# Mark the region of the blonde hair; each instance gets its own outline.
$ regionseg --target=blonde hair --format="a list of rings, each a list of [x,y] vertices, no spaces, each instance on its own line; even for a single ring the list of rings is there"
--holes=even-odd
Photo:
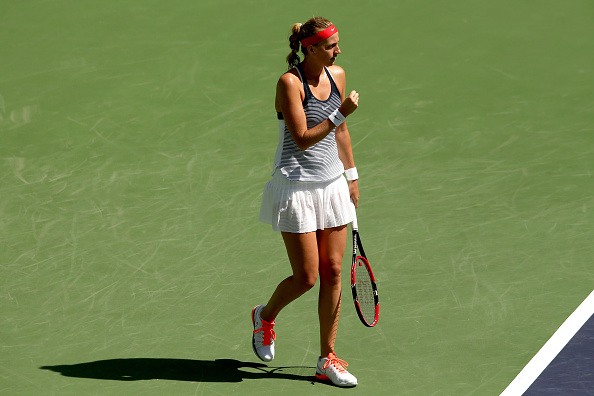
[[[299,64],[301,60],[298,52],[300,48],[304,56],[306,55],[306,47],[301,47],[301,40],[314,35],[332,25],[330,21],[322,17],[313,17],[303,24],[299,23],[294,24],[291,29],[291,34],[289,38],[289,45],[291,49],[291,53],[286,57],[289,69]]]

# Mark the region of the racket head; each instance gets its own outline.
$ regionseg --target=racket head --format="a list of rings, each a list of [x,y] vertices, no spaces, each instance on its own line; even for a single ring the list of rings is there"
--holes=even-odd
[[[351,272],[351,288],[356,311],[362,323],[368,327],[372,327],[377,324],[379,316],[379,302],[376,281],[368,261],[364,256],[357,256],[353,261]]]

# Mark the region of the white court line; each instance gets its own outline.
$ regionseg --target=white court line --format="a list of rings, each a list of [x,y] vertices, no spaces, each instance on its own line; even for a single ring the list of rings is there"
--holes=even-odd
[[[539,351],[501,394],[499,396],[520,396],[526,391],[551,362],[588,320],[594,313],[594,290],[590,294],[558,329]]]

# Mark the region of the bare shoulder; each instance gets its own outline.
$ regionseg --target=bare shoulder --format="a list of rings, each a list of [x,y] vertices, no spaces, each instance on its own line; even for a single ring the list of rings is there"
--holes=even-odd
[[[329,67],[329,69],[333,76],[338,88],[340,91],[342,96],[344,96],[344,92],[346,87],[346,81],[345,72],[343,68],[337,65],[333,65]]]
[[[340,78],[344,79],[345,77],[345,73],[344,69],[340,66],[336,65],[333,65],[329,67],[329,69],[335,78]]]
[[[286,72],[279,78],[277,86],[282,87],[286,89],[290,89],[292,87],[297,87],[302,84],[299,78],[295,69],[292,69]]]
[[[282,103],[288,103],[292,102],[303,101],[305,95],[303,85],[295,69],[291,69],[280,76],[277,84],[276,91],[275,107],[277,111],[282,111]]]
[[[329,67],[329,69],[333,76],[336,81],[344,86],[345,84],[346,77],[345,76],[345,72],[343,68],[337,65],[334,65]]]

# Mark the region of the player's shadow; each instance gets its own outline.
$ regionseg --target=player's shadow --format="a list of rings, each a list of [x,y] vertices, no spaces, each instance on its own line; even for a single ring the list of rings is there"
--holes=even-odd
[[[239,361],[230,359],[203,360],[155,358],[128,358],[126,359],[112,359],[66,365],[47,366],[39,367],[41,369],[53,371],[68,377],[123,381],[129,381],[150,380],[154,379],[167,380],[201,382],[240,382],[244,379],[267,379],[271,378],[300,381],[315,382],[315,376],[303,374],[307,372],[312,373],[316,369],[312,367],[269,367],[265,364]]]

